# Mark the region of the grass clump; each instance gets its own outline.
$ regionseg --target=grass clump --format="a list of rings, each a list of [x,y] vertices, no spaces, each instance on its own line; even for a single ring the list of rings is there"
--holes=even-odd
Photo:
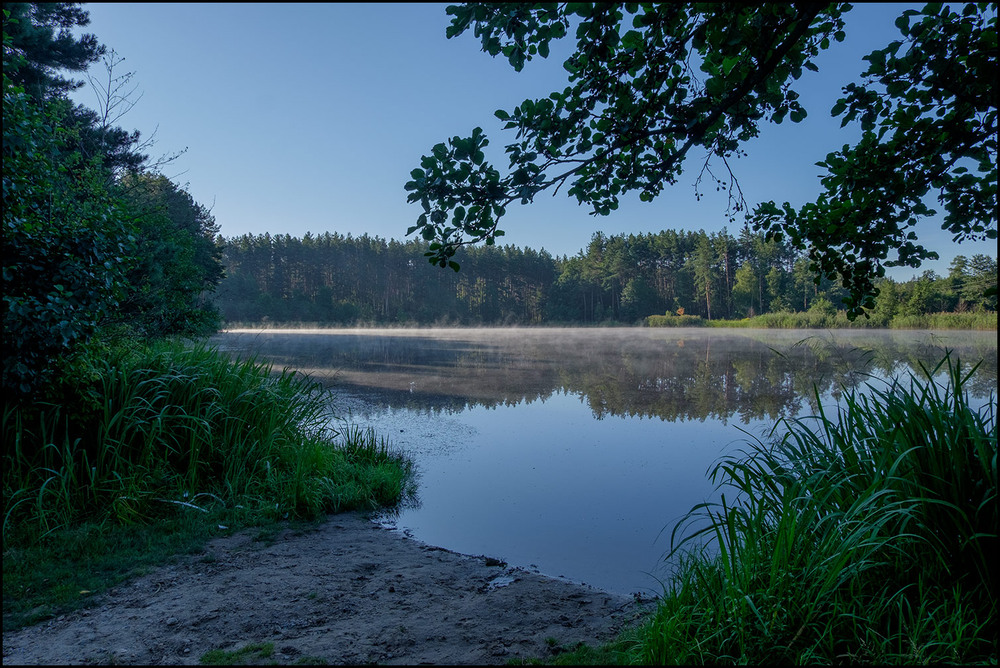
[[[919,315],[897,315],[892,318],[889,326],[894,329],[957,329],[968,330],[997,331],[997,311],[986,312],[957,312],[931,313]]]
[[[651,315],[646,317],[646,325],[650,327],[696,327],[709,326],[710,321],[706,320],[700,316],[692,315],[675,315],[669,312],[663,315]]]
[[[889,319],[874,316],[869,318],[859,317],[852,321],[848,319],[845,311],[834,309],[828,301],[813,307],[803,312],[780,311],[739,319],[729,320],[721,319],[707,320],[699,316],[666,314],[648,316],[645,320],[645,325],[651,327],[703,327],[781,329],[872,329],[877,328],[935,330],[966,330],[995,331],[997,327],[997,312],[932,313],[917,315],[896,315]]]
[[[3,406],[2,425],[4,448],[4,627],[26,623],[79,600],[79,592],[107,586],[133,570],[132,563],[156,562],[197,545],[219,531],[285,519],[313,519],[329,512],[397,504],[411,486],[410,463],[370,431],[351,426],[331,427],[328,401],[319,384],[289,370],[278,374],[254,359],[232,360],[211,348],[163,342],[147,347],[119,348],[88,360],[89,372],[78,375],[72,401]],[[73,571],[95,577],[86,584]]]
[[[849,392],[837,415],[781,421],[766,444],[757,440],[743,458],[724,459],[711,474],[723,489],[735,490],[736,498],[696,507],[683,525],[696,528],[678,547],[688,549],[659,607],[631,644],[630,659],[643,664],[740,663],[878,663],[997,662],[997,453],[995,397],[983,411],[972,410],[961,386],[971,376],[946,357],[938,367],[882,387],[869,386],[869,393]],[[942,387],[933,380],[942,370],[948,378]]]
[[[201,665],[259,665],[268,661],[274,654],[274,644],[269,643],[253,643],[236,650],[228,651],[218,649],[210,650],[202,655],[199,661]]]

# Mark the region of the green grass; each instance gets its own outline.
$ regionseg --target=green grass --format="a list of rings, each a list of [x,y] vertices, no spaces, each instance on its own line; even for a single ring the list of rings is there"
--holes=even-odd
[[[248,665],[264,663],[274,655],[274,643],[253,643],[233,651],[211,650],[200,656],[200,664],[205,665]]]
[[[274,660],[274,643],[267,642],[265,643],[252,643],[238,649],[229,651],[218,649],[210,650],[202,655],[199,661],[200,665],[278,665],[278,661]],[[292,665],[328,665],[324,658],[305,655],[296,659]]]
[[[894,329],[951,329],[995,331],[997,327],[997,312],[937,313],[914,316],[897,315],[890,321],[890,327]]]
[[[942,367],[924,370],[924,376],[869,389],[870,393],[849,392],[837,415],[780,422],[768,443],[754,442],[745,457],[725,459],[713,472],[713,479],[736,496],[695,508],[685,526],[700,527],[685,539],[688,546],[706,538],[714,552],[689,550],[658,609],[632,645],[631,659],[640,663],[854,663],[997,662],[996,558],[997,554],[996,401],[982,412],[971,409],[961,387],[970,374],[946,357]],[[947,372],[948,383],[941,387],[930,379],[939,371]]]
[[[651,315],[646,318],[646,325],[652,327],[698,327],[711,326],[712,321],[706,320],[699,316],[665,314],[667,315]]]
[[[163,343],[147,348],[119,349],[89,361],[91,368],[69,392],[77,401],[20,407],[5,404],[2,419],[4,446],[3,586],[5,631],[80,604],[90,595],[134,574],[133,564],[151,565],[199,548],[213,535],[245,526],[266,526],[280,520],[313,519],[330,512],[395,505],[412,487],[411,464],[371,431],[331,423],[327,398],[319,385],[293,372],[278,373],[253,359],[232,360],[208,347]]]
[[[646,325],[652,327],[707,327],[785,329],[864,329],[871,328],[969,330],[995,331],[997,327],[997,312],[936,313],[913,316],[897,315],[888,322],[860,317],[853,321],[848,320],[845,311],[827,312],[818,309],[802,312],[777,312],[736,320],[706,320],[698,316],[654,315],[646,318]]]

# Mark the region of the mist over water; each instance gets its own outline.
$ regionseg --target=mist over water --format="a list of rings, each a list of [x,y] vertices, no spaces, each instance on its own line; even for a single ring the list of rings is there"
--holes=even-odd
[[[995,333],[961,332],[636,329],[456,329],[232,331],[218,335],[212,342],[233,354],[257,354],[260,359],[310,374],[331,389],[333,415],[374,429],[412,457],[418,468],[418,499],[383,520],[420,540],[463,553],[483,554],[620,593],[659,593],[672,526],[691,506],[714,496],[706,472],[722,455],[744,447],[751,435],[762,436],[778,419],[815,413],[817,390],[825,405],[834,403],[844,388],[938,364],[947,348],[965,364],[983,360],[967,389],[984,403],[997,386],[997,346]]]

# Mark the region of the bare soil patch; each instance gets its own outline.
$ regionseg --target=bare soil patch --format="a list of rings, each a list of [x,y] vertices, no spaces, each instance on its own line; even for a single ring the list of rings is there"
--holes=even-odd
[[[197,664],[206,650],[235,650],[252,643],[274,643],[274,653],[269,660],[282,664],[321,660],[331,664],[499,664],[513,659],[550,656],[556,646],[571,647],[582,641],[593,646],[612,638],[622,628],[640,618],[644,603],[575,583],[509,567],[493,559],[463,555],[421,543],[398,532],[375,525],[360,513],[335,515],[312,531],[281,531],[273,541],[255,541],[256,531],[245,531],[210,542],[205,552],[125,583],[100,596],[93,606],[3,636],[3,664]]]

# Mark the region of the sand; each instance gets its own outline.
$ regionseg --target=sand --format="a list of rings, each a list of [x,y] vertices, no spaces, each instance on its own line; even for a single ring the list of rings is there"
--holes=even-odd
[[[235,650],[253,643],[273,643],[273,654],[266,660],[284,664],[322,660],[329,664],[503,664],[514,658],[544,657],[583,641],[592,646],[613,638],[622,627],[637,622],[650,603],[512,567],[485,556],[467,556],[422,543],[395,530],[378,526],[359,513],[345,513],[305,531],[286,529],[270,541],[256,541],[253,529],[211,541],[205,551],[122,584],[96,598],[91,607],[3,635],[3,664],[196,664],[209,649]]]

